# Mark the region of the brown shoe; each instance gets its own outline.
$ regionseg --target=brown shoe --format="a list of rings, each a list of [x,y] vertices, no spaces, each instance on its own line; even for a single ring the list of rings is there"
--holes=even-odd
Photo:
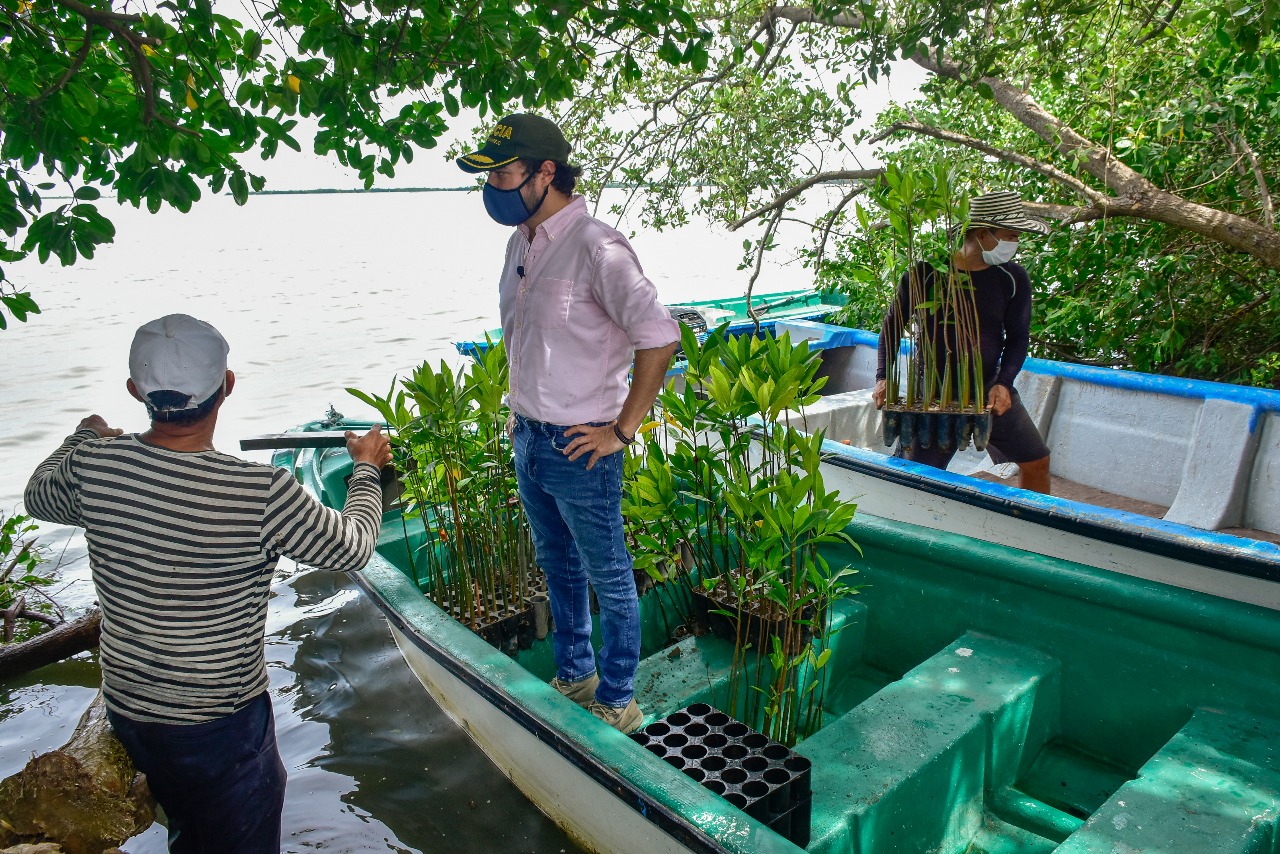
[[[599,683],[599,676],[593,672],[590,676],[572,682],[554,678],[550,683],[558,692],[572,701],[585,708],[589,707],[594,701],[596,688]]]
[[[607,706],[598,702],[592,702],[587,709],[595,716],[616,729],[624,733],[630,733],[640,728],[644,718],[643,713],[633,697],[626,706],[619,707]]]

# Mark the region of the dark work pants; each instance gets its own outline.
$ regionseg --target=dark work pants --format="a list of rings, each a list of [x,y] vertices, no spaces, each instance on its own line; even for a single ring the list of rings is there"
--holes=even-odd
[[[280,850],[281,818],[285,789],[286,773],[277,748],[273,713],[269,696],[265,691],[237,713],[210,722],[190,725],[179,725],[139,722],[108,711],[109,721],[138,769],[147,775],[149,786],[168,817],[169,850],[175,854],[223,854],[277,854]]]

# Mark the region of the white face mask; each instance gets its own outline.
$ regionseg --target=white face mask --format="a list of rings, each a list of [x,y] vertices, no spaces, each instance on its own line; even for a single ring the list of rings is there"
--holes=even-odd
[[[998,239],[995,247],[990,250],[983,249],[981,254],[984,262],[990,265],[998,265],[1003,264],[1013,259],[1017,251],[1019,244],[1017,240],[1009,241]]]

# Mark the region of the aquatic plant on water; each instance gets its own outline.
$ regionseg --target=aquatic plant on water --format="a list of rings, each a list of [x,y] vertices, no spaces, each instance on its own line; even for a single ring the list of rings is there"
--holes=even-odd
[[[883,418],[885,443],[890,446],[899,436],[905,444],[966,447],[971,438],[984,447],[990,417],[986,402],[978,317],[969,276],[952,264],[952,257],[963,241],[963,226],[967,219],[967,200],[954,198],[955,175],[942,164],[930,169],[907,170],[892,164],[871,197],[883,212],[890,238],[886,257],[878,270],[862,269],[861,276],[906,275],[909,316],[901,318],[906,357],[900,357],[903,340],[886,342],[889,356],[886,362],[886,397]],[[869,223],[872,215],[859,204],[858,219]]]
[[[455,371],[442,361],[437,368],[425,362],[383,398],[351,388],[347,391],[377,410],[390,428],[396,466],[404,483],[401,509],[407,542],[415,544],[408,553],[414,582],[439,606],[476,630],[526,610],[541,578],[516,485],[513,460],[506,425],[507,362],[502,342],[492,344],[464,370]]]
[[[826,379],[817,377],[819,358],[806,344],[792,345],[788,335],[727,338],[723,327],[700,343],[685,329],[681,346],[689,362],[684,376],[670,381],[658,400],[659,419],[643,434],[642,463],[628,482],[624,510],[632,535],[637,564],[650,570],[659,590],[674,587],[673,600],[687,596],[704,603],[704,619],[734,642],[734,661],[727,695],[714,700],[728,712],[787,745],[820,727],[828,650],[824,618],[834,600],[857,590],[848,584],[849,567],[832,568],[817,550],[822,543],[853,542],[845,531],[856,507],[825,488],[819,468],[822,434],[805,435],[789,424],[789,414],[813,402]]]

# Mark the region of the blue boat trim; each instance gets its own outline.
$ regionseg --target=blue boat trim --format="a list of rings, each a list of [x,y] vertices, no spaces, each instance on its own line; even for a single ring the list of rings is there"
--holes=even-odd
[[[1280,581],[1280,546],[1194,528],[1122,511],[1036,494],[1003,485],[984,482],[976,489],[971,478],[834,442],[823,442],[824,460],[834,466],[1005,515],[1093,539],[1235,574],[1270,581]]]
[[[449,654],[417,630],[387,602],[372,584],[358,572],[351,574],[358,586],[374,603],[389,621],[427,655],[482,697],[598,783],[604,786],[682,844],[694,851],[712,854],[727,854],[726,850],[666,807],[649,799],[628,780],[580,749],[489,682],[482,678],[460,660]]]

